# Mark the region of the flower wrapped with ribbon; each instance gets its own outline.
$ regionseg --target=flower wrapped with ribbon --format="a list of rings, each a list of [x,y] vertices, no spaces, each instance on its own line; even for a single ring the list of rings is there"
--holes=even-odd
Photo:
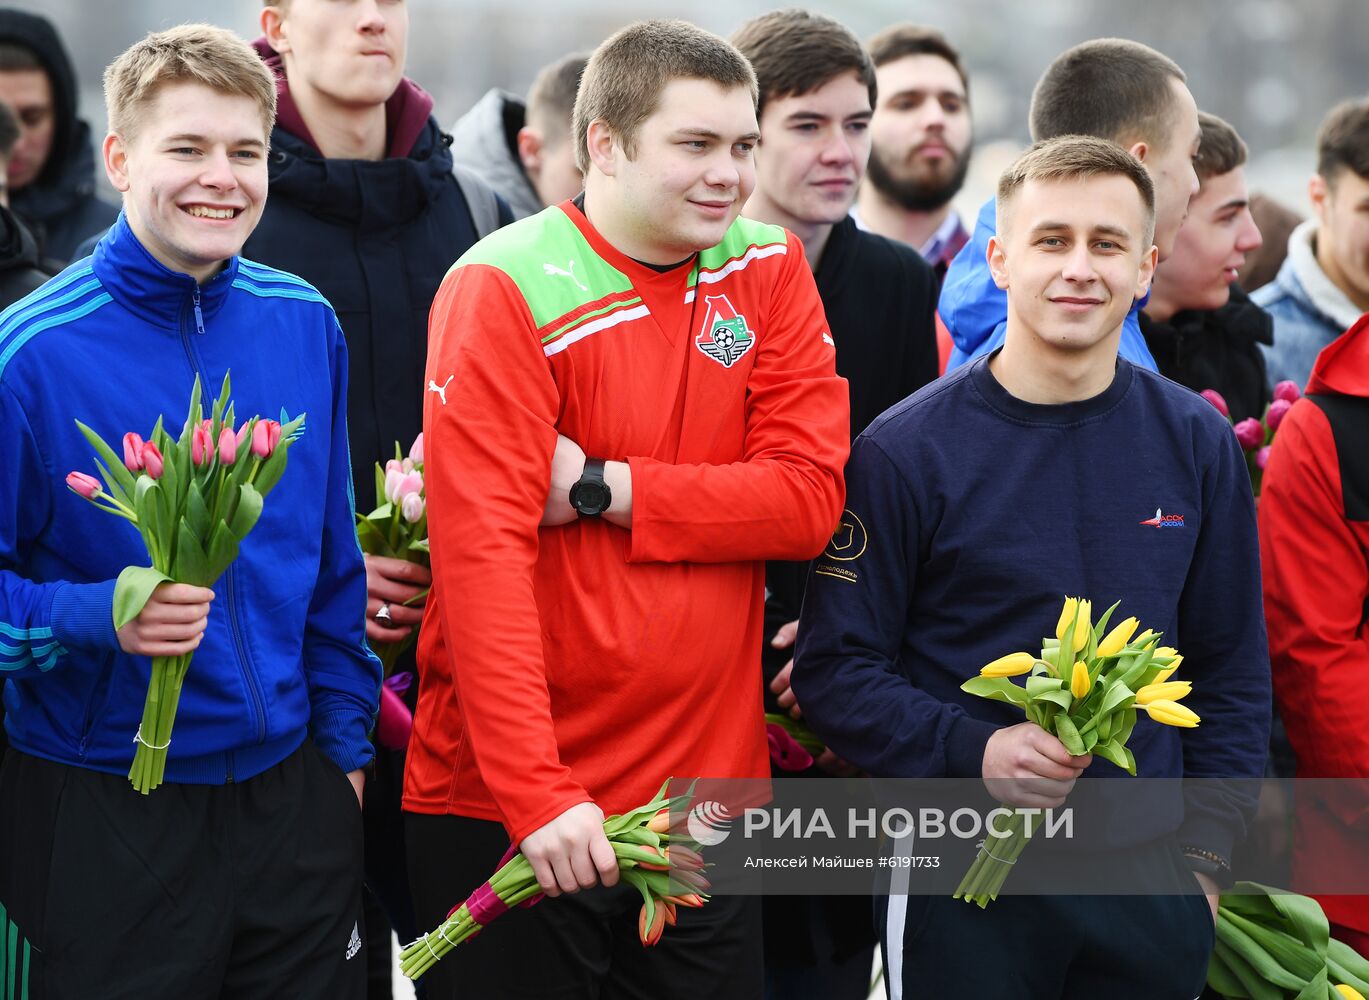
[[[995,659],[960,687],[967,693],[1020,707],[1028,719],[1057,737],[1072,756],[1097,755],[1136,776],[1135,760],[1127,745],[1141,711],[1160,724],[1184,728],[1198,727],[1200,717],[1179,702],[1193,690],[1190,682],[1170,680],[1184,659],[1175,648],[1160,645],[1161,634],[1149,630],[1136,634],[1140,624],[1134,616],[1107,630],[1119,603],[1113,605],[1095,625],[1091,620],[1091,601],[1067,597],[1052,637],[1044,638],[1039,656],[1020,651]],[[996,897],[1018,857],[1042,820],[1040,812],[1027,819],[1020,810],[1011,809],[1011,818],[990,833],[954,895],[984,907]],[[1011,678],[1029,674],[1022,686]]]
[[[650,802],[623,814],[604,819],[603,830],[615,853],[622,880],[637,889],[643,900],[638,923],[639,937],[645,947],[659,943],[666,925],[675,925],[679,907],[702,907],[707,901],[710,884],[702,871],[706,866],[694,840],[672,828],[671,815],[685,815],[692,796],[692,788],[682,796],[667,796],[668,779]],[[400,957],[401,972],[410,979],[418,979],[451,950],[480,933],[489,923],[515,908],[534,906],[544,895],[526,858],[511,845],[494,874],[451,911],[441,925],[403,948]]]
[[[304,414],[290,421],[282,411],[281,422],[253,416],[236,429],[228,374],[207,418],[202,415],[200,378],[195,379],[188,411],[179,439],[169,436],[160,417],[146,440],[132,431],[123,436],[121,457],[90,427],[77,420],[78,427],[95,450],[100,480],[75,470],[66,477],[68,487],[100,509],[131,522],[141,534],[152,564],[148,567],[127,567],[117,578],[113,602],[115,629],[137,618],[158,585],[169,581],[210,588],[237,557],[240,545],[262,515],[264,500],[284,473],[289,445],[303,433]],[[128,779],[144,795],[162,784],[180,693],[193,653],[172,657],[154,657],[141,725],[133,738],[136,748]]]
[[[359,545],[364,553],[417,563],[426,567],[430,565],[424,473],[423,435],[420,431],[406,456],[396,441],[394,458],[375,466],[375,508],[368,514],[357,513],[357,532]],[[385,676],[389,677],[400,657],[416,640],[418,630],[414,629],[401,641],[374,644],[376,654],[383,664]],[[428,592],[426,588],[407,603],[417,602],[425,598]]]

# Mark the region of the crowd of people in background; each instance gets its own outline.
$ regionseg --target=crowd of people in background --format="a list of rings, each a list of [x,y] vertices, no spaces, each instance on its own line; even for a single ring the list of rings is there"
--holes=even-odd
[[[642,21],[540,70],[525,98],[496,87],[459,116],[404,73],[412,12],[401,3],[267,0],[255,41],[199,24],[148,35],[104,71],[109,133],[102,141],[78,113],[75,69],[51,21],[0,9],[0,436],[11,459],[0,483],[0,938],[23,941],[33,996],[389,996],[391,934],[413,941],[520,846],[551,900],[488,929],[424,978],[427,997],[614,997],[645,981],[655,996],[864,999],[878,948],[891,995],[1193,997],[1202,989],[1217,897],[1254,822],[1255,801],[1197,802],[1188,821],[1129,830],[1144,865],[1191,871],[1212,911],[1179,897],[1003,898],[987,913],[935,897],[717,897],[647,952],[637,943],[637,893],[618,881],[602,818],[647,799],[665,776],[767,776],[764,711],[802,716],[828,745],[810,775],[1044,780],[1058,796],[1110,764],[1064,754],[1057,740],[959,689],[1006,645],[1031,642],[1063,591],[1117,599],[1183,650],[1201,730],[1148,729],[1135,750],[1148,777],[1369,778],[1369,96],[1330,109],[1308,154],[1309,219],[1249,189],[1239,126],[1206,111],[1179,64],[1138,41],[1097,38],[1052,55],[1032,93],[1029,149],[972,217],[956,210],[974,153],[974,68],[937,29],[896,23],[863,42],[835,19],[792,8],[749,19],[727,41],[681,21]],[[127,627],[113,628],[114,577],[141,557],[59,482],[89,458],[72,418],[97,422],[108,439],[178,411],[195,374],[212,388],[230,367],[241,409],[309,411],[289,489],[248,543],[238,575],[213,589],[165,584]],[[432,567],[357,551],[353,497],[373,494],[375,462],[424,435]],[[166,791],[138,797],[125,782],[149,657],[197,649],[182,724]],[[418,634],[408,751],[371,745],[381,667],[368,647]],[[1294,869],[1369,857],[1362,805],[1299,815]],[[1263,416],[1283,381],[1307,391],[1282,422],[1256,502],[1230,422]],[[1326,896],[1333,934],[1369,954],[1369,896]],[[854,527],[878,542],[851,564],[824,545]],[[1189,527],[1157,538],[1133,527],[1159,503]],[[1149,927],[1168,961],[1135,952],[1131,925]],[[670,733],[648,773],[628,750]],[[1220,393],[1229,421],[1198,395]]]

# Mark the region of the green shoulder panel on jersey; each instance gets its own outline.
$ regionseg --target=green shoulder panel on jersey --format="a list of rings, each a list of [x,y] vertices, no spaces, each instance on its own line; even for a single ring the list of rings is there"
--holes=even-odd
[[[472,264],[488,265],[502,272],[514,282],[527,305],[540,334],[555,334],[558,328],[588,314],[598,315],[605,307],[640,301],[629,278],[602,258],[592,248],[575,224],[560,208],[554,206],[498,230],[476,243],[453,265],[453,269]]]
[[[753,261],[767,257],[787,254],[787,232],[781,227],[739,217],[729,228],[720,244],[700,252],[698,266],[690,281],[710,283],[744,268]]]

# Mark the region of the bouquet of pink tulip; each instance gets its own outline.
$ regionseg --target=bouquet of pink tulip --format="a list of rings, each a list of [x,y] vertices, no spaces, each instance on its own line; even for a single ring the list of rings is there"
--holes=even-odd
[[[694,841],[671,830],[671,811],[686,812],[693,791],[674,797],[666,796],[669,778],[651,801],[624,814],[607,817],[602,826],[615,853],[622,879],[638,890],[643,900],[637,929],[644,947],[658,944],[666,924],[675,925],[678,907],[703,907],[710,884],[702,872],[705,865]],[[401,970],[409,979],[417,979],[454,948],[477,934],[490,922],[515,907],[534,905],[544,896],[527,859],[511,846],[493,876],[450,912],[443,924],[405,947],[400,956]]]
[[[804,771],[813,765],[815,761],[826,749],[825,744],[805,723],[786,714],[778,713],[765,713],[764,718],[770,758],[773,765],[783,771],[792,772]]]
[[[1234,424],[1234,431],[1245,455],[1254,494],[1259,497],[1263,472],[1268,461],[1274,436],[1284,417],[1302,395],[1296,383],[1290,380],[1283,380],[1274,387],[1273,398],[1261,418],[1246,418]],[[1224,416],[1231,420],[1228,405],[1220,393],[1210,388],[1199,393],[1206,399]]]
[[[395,457],[382,465],[377,461],[375,468],[376,506],[369,514],[358,513],[358,541],[364,553],[429,565],[424,470],[423,435],[420,431],[406,457],[397,441],[395,445]],[[383,665],[386,676],[390,675],[397,660],[416,640],[416,630],[399,642],[379,644],[376,653]]]
[[[188,414],[179,438],[172,439],[159,420],[146,441],[133,431],[123,435],[123,460],[91,429],[77,420],[78,427],[97,452],[96,463],[101,480],[75,470],[66,477],[68,487],[101,509],[131,522],[140,532],[153,565],[127,568],[119,575],[114,594],[114,623],[120,629],[139,615],[157,586],[170,581],[210,588],[237,557],[240,543],[259,521],[265,497],[279,481],[285,469],[288,446],[303,432],[304,414],[283,424],[253,416],[236,431],[227,374],[209,419],[202,418],[200,379],[195,379]],[[183,680],[194,653],[174,657],[154,657],[142,721],[133,739],[137,746],[128,779],[144,795],[161,784]]]

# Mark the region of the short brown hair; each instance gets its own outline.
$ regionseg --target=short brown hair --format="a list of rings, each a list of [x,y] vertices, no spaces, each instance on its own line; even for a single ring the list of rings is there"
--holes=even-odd
[[[1369,180],[1369,100],[1358,98],[1343,102],[1332,109],[1319,128],[1317,140],[1318,161],[1317,173],[1332,183],[1343,170],[1348,169]]]
[[[20,126],[17,118],[10,106],[0,101],[0,159],[8,160],[20,136]]]
[[[1199,151],[1193,162],[1200,184],[1206,183],[1210,178],[1223,175],[1244,164],[1248,157],[1248,147],[1233,127],[1219,116],[1205,112],[1198,113],[1201,136]]]
[[[731,36],[731,41],[750,62],[757,76],[759,91],[758,113],[768,100],[811,93],[837,77],[853,72],[868,91],[871,108],[875,105],[877,95],[874,65],[857,37],[845,26],[828,17],[796,8],[770,11],[745,23]]]
[[[590,122],[601,120],[615,133],[628,157],[635,155],[635,140],[643,122],[656,110],[664,87],[675,79],[702,79],[726,88],[744,87],[749,91],[754,107],[758,94],[756,77],[745,57],[726,41],[683,20],[640,20],[616,32],[596,49],[587,63],[575,104],[573,119],[577,164],[583,173],[589,170],[587,135]]]
[[[1147,219],[1146,247],[1154,240],[1155,200],[1153,183],[1147,170],[1137,158],[1116,143],[1093,136],[1069,135],[1036,142],[1000,175],[997,190],[997,229],[1003,233],[1006,206],[1027,181],[1052,181],[1090,178],[1098,176],[1117,175],[1125,177],[1135,184],[1144,205]]]
[[[32,49],[17,41],[0,42],[0,71],[8,72],[38,69],[46,72],[46,68],[36,53]]]
[[[913,24],[898,24],[884,29],[870,39],[868,46],[873,63],[877,68],[901,58],[917,55],[932,55],[942,58],[955,69],[968,96],[969,89],[968,75],[961,61],[960,54],[938,30]]]
[[[186,24],[148,35],[117,57],[104,71],[104,88],[109,129],[128,141],[140,123],[140,115],[162,85],[177,82],[196,82],[220,92],[249,98],[259,107],[265,134],[269,138],[275,116],[277,84],[257,53],[243,40],[226,29],[206,24]]]
[[[1105,38],[1084,42],[1064,52],[1050,64],[1033,91],[1030,110],[1030,126],[1033,139],[1039,141],[1065,135],[1090,135],[1127,145],[1140,140],[1164,150],[1172,139],[1170,118],[1176,104],[1171,81],[1185,82],[1186,76],[1175,62],[1148,46],[1127,39]]]
[[[578,90],[588,58],[586,53],[576,53],[564,57],[540,70],[530,88],[526,108],[526,123],[542,132],[544,140],[553,139],[557,142],[570,135],[572,116]]]

